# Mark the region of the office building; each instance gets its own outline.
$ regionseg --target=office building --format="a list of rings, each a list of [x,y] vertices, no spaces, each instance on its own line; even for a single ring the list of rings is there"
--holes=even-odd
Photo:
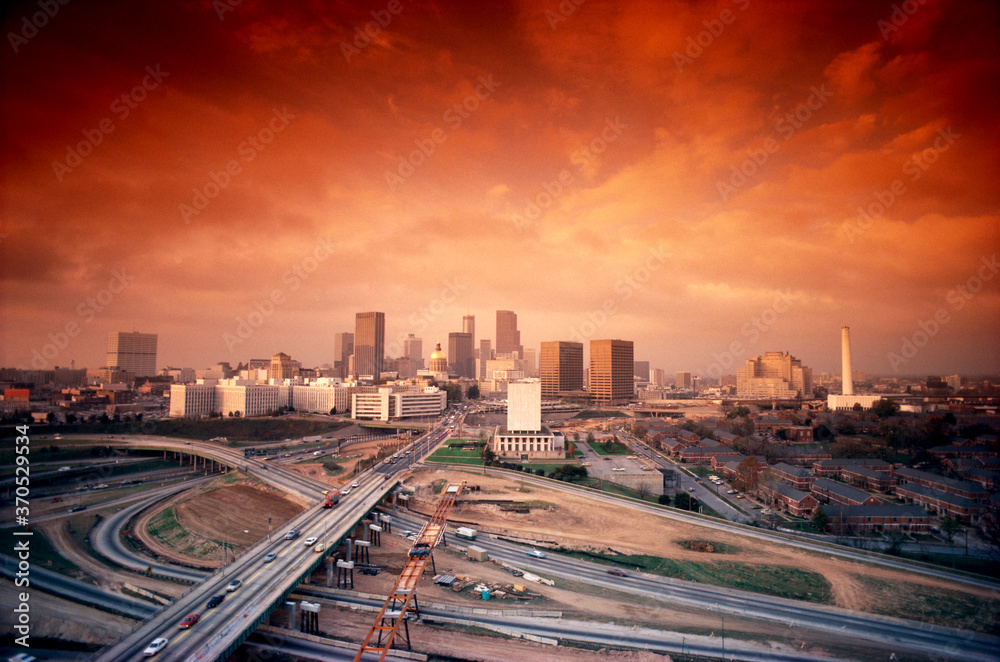
[[[590,370],[589,374],[591,399],[596,402],[613,405],[618,404],[627,404],[634,394],[634,349],[632,341],[611,339],[609,340],[592,340],[590,344]]]
[[[541,378],[541,392],[542,398],[553,399],[559,397],[560,393],[578,391],[583,390],[583,381],[584,359],[583,343],[562,341],[548,341],[541,344],[540,374]]]
[[[801,360],[781,352],[766,352],[764,356],[759,356],[749,360],[737,370],[737,396],[751,398],[790,399],[812,397],[812,372],[810,368],[803,366]]]
[[[347,369],[350,361],[350,357],[354,352],[354,333],[343,332],[335,334],[335,348],[334,353],[335,367]]]
[[[109,368],[117,368],[132,374],[136,377],[156,376],[157,334],[152,334],[133,332],[110,332],[108,338],[106,365]]]
[[[449,370],[452,374],[462,377],[475,378],[475,365],[473,341],[472,334],[465,332],[451,332],[449,336],[449,346],[448,355],[450,359]]]
[[[633,368],[634,376],[643,382],[648,382],[650,379],[650,365],[649,361],[634,361]]]
[[[463,323],[462,332],[470,334],[474,342],[475,336],[475,315],[464,315],[462,322]]]
[[[411,332],[404,341],[404,356],[410,360],[414,370],[419,370],[424,368],[422,349],[422,339],[416,337]]]
[[[275,380],[272,383],[294,378],[297,374],[298,370],[296,368],[295,363],[290,356],[284,353],[279,353],[271,357],[268,374],[269,380]]]
[[[692,389],[692,373],[687,371],[678,371],[676,374],[676,379],[675,384],[678,389]]]
[[[364,377],[378,380],[383,370],[385,329],[385,317],[383,312],[365,312],[356,314],[356,326],[354,336],[354,354],[352,375],[357,378]]]
[[[434,387],[392,387],[384,386],[376,388],[358,388],[352,396],[352,417],[356,419],[365,419],[385,421],[426,417],[439,417],[447,405],[447,392]]]
[[[487,362],[493,358],[491,346],[491,341],[488,339],[481,339],[479,345],[477,352],[477,369],[478,379],[483,380],[487,379],[486,370]]]
[[[494,452],[501,457],[515,457],[522,460],[537,458],[565,458],[565,439],[561,433],[554,433],[541,424],[541,382],[536,379],[520,381],[512,381],[507,386],[507,425],[496,429],[493,442]]]
[[[516,353],[518,358],[523,358],[523,349],[520,338],[520,332],[517,327],[517,316],[513,311],[499,310],[496,313],[496,355],[512,354]]]

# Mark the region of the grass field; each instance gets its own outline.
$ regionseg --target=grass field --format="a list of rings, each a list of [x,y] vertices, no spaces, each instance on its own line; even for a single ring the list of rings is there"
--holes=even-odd
[[[449,446],[437,450],[428,457],[426,461],[454,464],[458,464],[474,466],[482,466],[483,462],[478,450],[459,450]]]
[[[781,566],[730,561],[713,561],[708,553],[704,562],[681,561],[673,559],[644,555],[606,555],[587,552],[559,550],[567,555],[610,565],[626,570],[639,568],[645,572],[722,587],[749,591],[773,596],[827,604],[832,603],[832,593],[828,581],[820,574]]]
[[[994,634],[1000,634],[1000,602],[988,601],[960,592],[923,586],[918,590],[911,586],[901,587],[895,583],[861,575],[853,575],[871,594],[880,598],[873,601],[872,611],[881,614]]]
[[[629,449],[625,446],[619,443],[611,442],[600,442],[596,441],[589,444],[590,448],[596,453],[600,455],[629,455],[630,453]]]
[[[18,553],[13,551],[16,545],[21,542],[28,544],[30,565],[39,567],[71,577],[78,578],[89,583],[93,583],[89,576],[85,576],[82,570],[72,562],[67,560],[57,552],[41,531],[35,529],[30,536],[14,536],[14,528],[5,528],[0,536],[7,554],[14,556]]]

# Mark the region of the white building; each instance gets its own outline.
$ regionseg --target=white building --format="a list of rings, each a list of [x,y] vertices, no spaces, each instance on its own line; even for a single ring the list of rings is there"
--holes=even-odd
[[[541,380],[534,379],[508,383],[507,430],[513,432],[539,432],[541,428]]]
[[[172,384],[170,390],[169,416],[179,418],[196,418],[205,417],[214,411],[215,393],[215,384]]]
[[[508,458],[514,457],[523,460],[535,458],[556,459],[565,457],[565,440],[562,434],[552,432],[541,424],[541,381],[536,379],[508,383],[507,425],[495,431],[493,439],[493,449],[498,456]]]
[[[387,421],[428,416],[435,417],[440,415],[447,405],[447,393],[436,387],[419,388],[382,386],[375,389],[358,389],[351,397],[352,418]]]

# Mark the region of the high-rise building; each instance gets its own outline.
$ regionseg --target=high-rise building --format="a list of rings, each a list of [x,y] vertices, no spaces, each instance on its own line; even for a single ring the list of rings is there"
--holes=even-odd
[[[608,404],[626,404],[634,396],[634,346],[632,341],[611,339],[607,340],[592,340],[590,344],[590,392],[592,400]]]
[[[513,311],[499,310],[496,313],[496,355],[517,353],[517,358],[523,358],[523,349],[520,338],[520,332],[517,327],[517,316]]]
[[[579,391],[583,390],[583,343],[562,341],[549,341],[541,344],[540,370],[541,382],[541,397],[546,398],[557,398],[561,392]]]
[[[297,371],[295,368],[295,363],[290,356],[284,353],[279,353],[272,356],[269,367],[268,380],[277,380],[271,383],[277,383],[277,381],[295,378]]]
[[[759,356],[749,360],[737,370],[737,397],[790,399],[799,398],[812,398],[812,372],[810,368],[803,366],[801,360],[781,352],[766,352],[763,357]]]
[[[640,381],[647,382],[650,380],[650,361],[634,361],[634,376],[640,379]]]
[[[465,333],[469,333],[472,337],[475,341],[475,315],[464,315],[463,318],[463,326],[462,331]]]
[[[527,378],[538,378],[538,350],[531,348],[524,348],[524,353],[522,363],[522,367]]]
[[[135,332],[111,332],[108,336],[107,356],[106,361],[109,368],[118,368],[139,377],[156,376],[157,334],[151,334]]]
[[[404,356],[409,358],[415,370],[423,369],[422,339],[416,337],[411,332],[404,341]]]
[[[448,354],[450,358],[450,372],[459,376],[472,378],[476,376],[472,333],[462,332],[451,332],[449,336],[449,347]]]
[[[335,333],[335,344],[334,355],[335,367],[340,367],[345,368],[349,365],[350,357],[354,352],[354,333],[345,332]]]
[[[692,385],[692,373],[688,371],[678,371],[676,374],[676,379],[675,384],[678,389],[691,389]]]
[[[509,382],[508,390],[507,432],[541,432],[541,383],[537,380],[523,380],[525,381]]]
[[[370,376],[377,380],[383,370],[385,327],[385,317],[383,312],[364,312],[356,314],[356,325],[354,337],[354,358],[353,373],[354,377],[363,376]]]
[[[480,339],[479,348],[477,353],[478,379],[483,380],[487,379],[486,368],[488,361],[492,360],[493,356],[492,357],[491,341],[488,339]]]
[[[665,380],[665,373],[663,369],[659,368],[652,368],[650,374],[650,381],[652,385],[663,387],[664,386]]]

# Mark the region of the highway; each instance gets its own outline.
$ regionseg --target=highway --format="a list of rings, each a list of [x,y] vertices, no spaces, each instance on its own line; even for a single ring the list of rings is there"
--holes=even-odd
[[[850,638],[859,638],[878,641],[887,645],[898,645],[951,659],[974,660],[997,660],[1000,649],[1000,638],[955,629],[929,626],[925,624],[764,595],[631,571],[623,578],[607,573],[609,566],[547,552],[547,559],[529,557],[524,546],[481,535],[472,543],[487,550],[491,557],[545,577],[565,579],[674,604],[719,611],[736,616],[778,623],[790,627],[824,631]],[[417,530],[423,524],[412,513],[398,512],[393,514],[396,524]],[[449,545],[461,547],[455,537],[451,535]]]

